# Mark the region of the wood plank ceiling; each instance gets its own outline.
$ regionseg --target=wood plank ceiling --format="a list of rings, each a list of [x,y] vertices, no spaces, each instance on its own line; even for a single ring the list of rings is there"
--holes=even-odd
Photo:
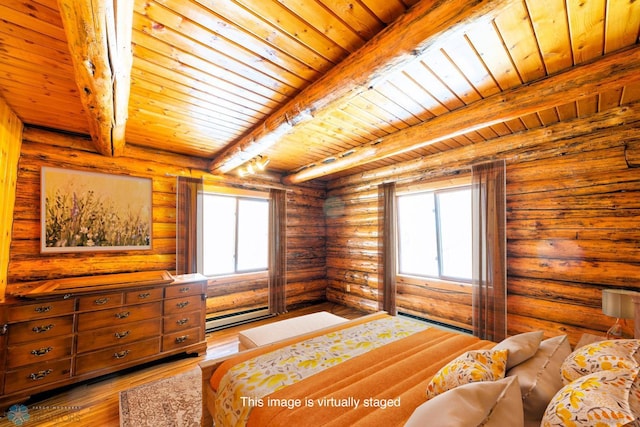
[[[74,2],[65,0],[4,0],[0,6],[0,94],[25,124],[93,136],[100,153],[119,156],[130,144],[210,159],[212,172],[230,172],[259,153],[270,158],[269,170],[286,175],[285,182],[294,183],[314,179],[328,180],[590,114],[640,100],[640,2],[631,0],[490,0],[437,2],[429,0],[153,0],[117,1],[118,32],[131,26],[132,66],[126,66],[127,35],[117,34],[124,50],[124,74],[102,83],[110,90],[123,90],[112,83],[127,82],[128,117],[116,118],[112,110],[86,108],[79,87],[88,92],[86,79],[75,76],[85,48],[92,48],[89,30],[102,25],[69,20],[68,12]],[[120,119],[124,125],[124,147],[107,151],[99,146],[100,132],[117,134]],[[133,11],[130,22],[120,17],[127,8]],[[115,1],[92,0],[97,5]]]

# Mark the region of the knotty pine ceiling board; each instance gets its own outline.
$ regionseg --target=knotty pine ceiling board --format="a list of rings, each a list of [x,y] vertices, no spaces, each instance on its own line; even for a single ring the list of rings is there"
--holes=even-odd
[[[494,65],[491,71],[497,82],[501,83],[503,89],[516,86],[524,82],[536,80],[546,74],[541,61],[543,57],[550,61],[546,68],[554,71],[554,66],[561,70],[570,66],[565,59],[571,55],[555,55],[539,52],[533,29],[537,28],[538,33],[547,35],[546,39],[565,44],[560,48],[556,46],[549,49],[564,52],[570,46],[566,37],[568,30],[562,31],[557,22],[559,16],[562,23],[563,13],[558,13],[562,8],[548,8],[544,16],[541,10],[534,10],[535,21],[528,26],[527,22],[528,11],[523,7],[513,7],[496,19],[494,25],[500,33],[491,44],[492,49],[487,49],[488,45],[483,46],[483,41],[491,40],[493,32],[482,29],[471,29],[467,36],[470,41],[480,40],[474,48],[490,68]],[[578,116],[578,107],[582,104],[571,102],[549,110],[543,110],[538,115],[510,121],[516,126],[500,125],[478,131],[487,139],[528,128],[536,127],[574,118]],[[623,101],[620,96],[624,91],[620,89],[616,91],[605,92],[599,95],[600,103],[594,103],[595,96],[589,101],[580,101],[583,105],[582,111],[583,115],[620,105]],[[625,37],[618,28],[627,26],[632,36],[626,35],[627,44],[634,41],[638,26],[638,13],[628,15],[624,21],[631,21],[629,25],[616,26],[618,34],[608,36],[618,39]],[[582,10],[576,15],[602,16],[603,9],[593,5],[589,11]],[[479,67],[461,66],[463,62],[474,55],[458,56],[458,69],[463,70],[479,69]],[[501,44],[494,41],[499,39],[509,41],[502,44],[512,46],[507,50],[495,49]],[[592,37],[589,43],[593,50],[597,51],[597,41]],[[597,20],[589,26],[583,23],[583,27],[598,28]],[[526,73],[519,71],[515,73],[511,72],[514,64]],[[621,2],[615,2],[611,9],[619,10]],[[442,106],[451,101],[445,97],[440,99]],[[584,38],[585,32],[575,35],[576,39]],[[458,43],[457,48],[450,51],[458,53],[462,44]],[[446,77],[447,73],[437,72],[438,77]],[[610,15],[620,17],[620,13],[612,11]],[[467,82],[472,82],[473,78],[465,75]],[[543,2],[527,2],[539,6]],[[545,40],[544,36],[539,44],[544,46]],[[423,63],[433,63],[426,58]],[[474,85],[478,92],[482,93],[478,86]],[[464,101],[459,92],[457,98]],[[509,76],[518,78],[509,81]],[[555,19],[548,19],[550,13]],[[550,37],[559,33],[560,37]],[[456,58],[455,54],[447,57]],[[500,72],[501,63],[504,71]],[[583,48],[582,56],[586,55]],[[616,44],[618,49],[622,44]],[[447,92],[439,91],[441,95]],[[484,96],[494,93],[491,91]],[[446,53],[446,47],[442,51]]]
[[[280,108],[295,98],[304,109],[304,100],[295,97],[383,31],[420,1],[416,0],[135,0],[132,33],[133,62],[126,137],[127,144],[211,159],[255,129],[266,126]],[[313,120],[295,128],[262,153],[271,157],[270,170],[287,173],[335,159],[372,142],[529,83],[551,76],[637,44],[640,25],[640,2],[625,0],[513,0],[508,8],[498,9],[496,19],[480,19],[430,48],[403,68],[377,80],[369,89],[346,99],[331,111],[313,116]],[[82,106],[57,0],[4,0],[0,6],[0,94],[24,123],[89,135],[88,117]],[[419,148],[319,178],[329,180],[416,158],[595,113],[640,100],[640,82],[600,92],[475,130],[446,138]]]
[[[0,95],[24,123],[47,127],[57,127],[67,132],[88,133],[88,123],[79,98],[65,36],[55,0],[43,0],[36,3],[7,0],[0,3]],[[50,105],[56,105],[57,109],[52,109]]]
[[[166,130],[148,126],[153,119],[166,121],[166,128],[174,129],[168,139],[179,142],[187,154],[206,156],[234,140],[264,119],[267,115],[367,41],[387,25],[383,21],[406,10],[407,6],[399,1],[390,9],[391,2],[372,3],[374,10],[360,4],[346,11],[342,2],[306,2],[302,8],[300,2],[274,1],[228,1],[222,11],[215,2],[163,0],[148,2],[136,2],[134,21],[134,68],[132,72],[132,88],[154,87],[162,91],[172,81],[179,82],[161,103],[164,109],[146,104],[149,93],[141,93],[139,98],[132,94],[128,134],[140,138],[151,129],[161,136]],[[187,98],[198,104],[190,108],[178,100]],[[201,96],[195,98],[187,91],[198,86]],[[208,141],[198,145],[198,140]],[[196,129],[190,134],[185,130]]]

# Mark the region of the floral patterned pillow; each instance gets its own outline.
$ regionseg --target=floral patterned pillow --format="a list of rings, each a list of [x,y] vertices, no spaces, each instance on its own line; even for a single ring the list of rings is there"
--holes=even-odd
[[[481,381],[494,381],[504,378],[505,375],[508,350],[504,349],[497,350],[472,350],[462,354],[443,367],[436,373],[427,387],[427,399],[431,399],[439,394],[443,393],[460,385]]]
[[[634,339],[621,339],[617,340],[606,340],[586,345],[577,349],[568,356],[564,361],[561,368],[562,379],[565,385],[582,376],[599,371],[620,368],[634,369],[640,367],[640,340]]]
[[[565,386],[553,397],[544,414],[541,425],[543,427],[572,426],[631,426],[636,427],[640,426],[631,408],[629,398],[632,387],[638,376],[639,370],[616,368],[585,375]]]

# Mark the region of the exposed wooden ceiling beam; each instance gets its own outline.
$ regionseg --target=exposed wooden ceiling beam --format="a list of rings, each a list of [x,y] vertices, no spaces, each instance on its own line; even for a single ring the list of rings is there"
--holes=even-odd
[[[400,182],[407,180],[415,180],[416,174],[420,174],[423,183],[425,175],[442,176],[448,173],[455,175],[465,169],[469,170],[472,163],[495,160],[497,158],[507,158],[507,165],[515,153],[536,153],[535,147],[545,143],[569,144],[572,139],[603,130],[615,134],[620,141],[630,141],[625,144],[631,148],[626,151],[626,160],[636,154],[628,154],[636,148],[631,146],[636,141],[640,141],[640,100],[636,102],[598,112],[584,117],[579,117],[566,121],[559,121],[547,126],[528,130],[525,137],[518,133],[505,135],[482,142],[466,145],[416,158],[411,160],[341,177],[330,181],[326,189],[333,192],[342,188],[357,186],[359,191],[370,191],[382,183],[391,181]],[[515,154],[521,156],[517,161],[521,161],[522,154]]]
[[[128,115],[128,107],[132,58],[132,49],[131,44],[134,0],[91,0],[87,1],[67,0],[58,0],[59,7],[74,67],[75,76],[83,106],[88,115],[90,134],[97,149],[102,155],[117,156],[124,152],[125,140],[125,128]]]
[[[596,61],[574,67],[565,72],[503,92],[405,129],[399,131],[344,153],[334,156],[335,160],[326,164],[320,162],[310,165],[299,172],[283,177],[284,184],[296,184],[423,147],[447,139],[502,122],[589,96],[610,89],[615,89],[640,79],[640,46],[636,46],[631,49],[608,55]]]
[[[287,103],[249,133],[233,144],[213,159],[209,169],[214,173],[225,173],[230,171],[259,154],[277,142],[279,138],[298,125],[306,122],[366,90],[378,80],[409,62],[442,40],[461,30],[470,22],[481,20],[492,20],[496,14],[514,0],[455,0],[445,1],[423,0],[399,18],[360,49],[349,56]]]

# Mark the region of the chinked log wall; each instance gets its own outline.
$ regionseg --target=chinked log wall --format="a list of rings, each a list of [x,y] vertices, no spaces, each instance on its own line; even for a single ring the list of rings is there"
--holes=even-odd
[[[98,155],[88,139],[38,129],[26,126],[24,132],[18,174],[8,275],[8,282],[14,282],[72,276],[115,273],[142,270],[162,270],[175,271],[176,219],[176,175],[198,176],[207,169],[205,160],[138,148],[128,145],[123,156],[111,158]],[[149,178],[153,178],[153,249],[149,251],[125,251],[61,254],[40,254],[40,168],[47,166]],[[325,272],[325,252],[323,205],[325,191],[323,187],[308,185],[288,189],[288,241],[289,245],[287,299],[289,305],[324,299],[326,285]],[[209,283],[207,311],[218,313],[230,309],[249,309],[266,302],[266,292],[255,290],[266,283],[266,279],[253,276],[227,280],[222,289],[217,280]],[[226,295],[221,296],[221,288]]]
[[[403,186],[414,185],[417,189],[424,182],[446,178],[468,170],[471,163],[501,158],[507,161],[507,209],[508,329],[509,335],[540,328],[549,336],[567,333],[574,344],[582,333],[603,334],[615,321],[601,312],[601,289],[620,287],[640,290],[640,120],[640,104],[636,103],[565,123],[561,123],[415,160],[335,180],[328,185],[327,241],[328,299],[371,310],[378,309],[380,270],[378,184],[387,181],[401,180]],[[400,279],[398,285],[398,304],[408,307],[408,311],[438,321],[453,319],[453,324],[470,328],[470,296],[468,288],[426,280]],[[633,334],[630,323],[625,332]]]

